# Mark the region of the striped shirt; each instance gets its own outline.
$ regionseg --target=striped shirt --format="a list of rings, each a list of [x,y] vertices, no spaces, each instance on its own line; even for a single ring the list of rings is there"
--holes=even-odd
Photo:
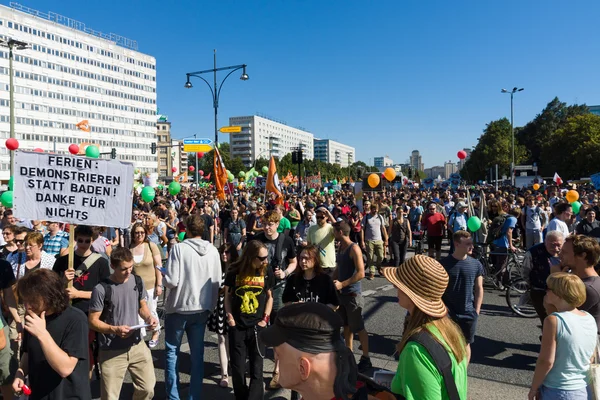
[[[49,232],[44,237],[44,241],[43,250],[47,253],[54,256],[61,252],[61,248],[68,248],[69,242],[69,237],[68,233],[62,231],[58,231],[56,235],[52,236]]]

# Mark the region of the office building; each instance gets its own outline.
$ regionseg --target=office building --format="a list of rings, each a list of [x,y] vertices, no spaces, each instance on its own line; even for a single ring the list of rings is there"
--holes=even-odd
[[[413,150],[411,154],[409,162],[410,166],[413,170],[424,171],[424,165],[422,162],[422,158],[419,151],[417,150]]]
[[[435,166],[430,168],[424,169],[424,172],[428,179],[429,178],[435,179],[439,176],[443,179],[445,179],[445,167],[443,166]]]
[[[378,168],[382,168],[389,167],[393,166],[394,164],[393,160],[386,155],[387,156],[379,157],[374,157],[374,166]]]
[[[337,164],[343,167],[347,167],[355,162],[355,148],[329,139],[314,139],[314,158],[320,161],[332,164]]]
[[[157,130],[157,169],[159,177],[168,177],[173,175],[171,170],[173,166],[170,147],[171,143],[171,123],[167,121],[156,122]]]
[[[157,168],[157,155],[151,155],[150,144],[156,141],[156,58],[137,51],[137,42],[114,34],[104,34],[89,28],[83,23],[51,12],[44,13],[12,2],[10,7],[0,5],[0,37],[3,41],[14,40],[28,44],[28,48],[13,50],[15,125],[15,135],[20,143],[20,149],[40,148],[67,154],[69,144],[95,143],[99,145],[101,153],[110,152],[111,148],[116,148],[118,159],[131,162],[143,172],[155,172]],[[0,142],[4,142],[10,135],[9,50],[0,46]],[[0,179],[7,180],[9,176],[9,153],[3,145],[0,149]],[[87,121],[89,132],[76,127],[82,121]]]
[[[173,175],[176,175],[188,171],[188,153],[184,151],[183,140],[171,139],[171,145],[172,165],[177,167],[177,172]]]
[[[596,105],[594,106],[588,106],[590,113],[600,116],[600,105]]]
[[[271,155],[280,158],[296,149],[300,146],[303,150],[303,155],[304,159],[314,159],[314,138],[313,134],[301,128],[295,128],[288,125],[284,122],[258,115],[247,116],[231,117],[229,120],[229,126],[241,126],[242,131],[238,133],[230,133],[230,141],[231,155],[234,157],[240,157],[245,165],[249,167],[253,164],[255,160],[261,158],[268,159]]]
[[[449,161],[444,163],[444,174],[443,176],[445,179],[449,179],[451,174],[458,172],[457,165],[451,161]]]

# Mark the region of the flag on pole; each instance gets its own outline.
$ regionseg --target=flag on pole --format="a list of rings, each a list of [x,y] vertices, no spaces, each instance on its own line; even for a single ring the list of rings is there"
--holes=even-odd
[[[271,193],[275,193],[277,197],[275,202],[278,204],[283,204],[283,197],[281,191],[277,172],[274,158],[272,155],[269,164],[267,180],[266,185],[266,189]]]
[[[227,172],[222,160],[221,156],[218,150],[217,146],[215,146],[214,151],[214,172],[215,180],[216,194],[219,199],[224,200],[225,198],[225,193],[224,188],[227,182]]]
[[[563,184],[563,181],[557,173],[555,172],[553,179],[554,182],[559,186]]]

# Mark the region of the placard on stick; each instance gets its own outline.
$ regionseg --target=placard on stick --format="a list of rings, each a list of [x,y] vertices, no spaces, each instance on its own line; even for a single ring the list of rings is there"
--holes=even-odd
[[[13,211],[16,217],[31,220],[57,221],[76,225],[105,226],[127,228],[131,222],[134,169],[133,164],[116,160],[95,159],[78,156],[16,151],[15,162],[13,197]]]

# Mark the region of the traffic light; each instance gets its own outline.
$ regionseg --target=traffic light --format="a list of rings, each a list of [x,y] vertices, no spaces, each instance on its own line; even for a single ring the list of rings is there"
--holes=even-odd
[[[153,142],[151,145],[151,152],[152,154],[156,154],[156,151],[157,147],[156,143]]]
[[[116,159],[117,157],[116,148],[112,148],[111,151],[111,159]]]
[[[291,152],[292,156],[292,164],[296,165],[297,164],[302,164],[303,162],[303,155],[302,150],[295,150]]]
[[[411,179],[412,179],[412,169],[410,166],[408,169],[408,178]]]

